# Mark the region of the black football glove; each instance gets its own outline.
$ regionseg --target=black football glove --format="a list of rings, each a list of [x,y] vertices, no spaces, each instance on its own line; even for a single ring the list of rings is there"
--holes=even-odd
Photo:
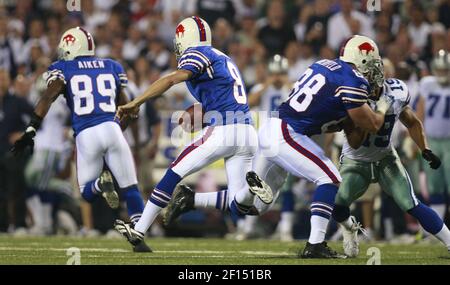
[[[27,147],[30,147],[32,153],[34,146],[34,139],[35,135],[41,124],[43,119],[37,115],[33,113],[30,123],[22,137],[15,142],[11,150],[15,157],[16,156],[20,155],[24,152]]]
[[[28,146],[32,150],[34,146],[34,138],[36,133],[33,129],[24,133],[21,138],[16,141],[13,146],[11,150],[11,152],[15,155],[13,156],[18,156],[22,154]]]
[[[425,149],[422,153],[422,157],[429,162],[429,166],[433,169],[435,169],[439,168],[441,164],[441,160],[430,150],[429,149]]]

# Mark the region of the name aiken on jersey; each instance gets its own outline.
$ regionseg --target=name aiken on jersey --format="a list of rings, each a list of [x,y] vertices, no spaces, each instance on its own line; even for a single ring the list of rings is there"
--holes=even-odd
[[[105,68],[104,62],[102,61],[95,60],[93,61],[78,61],[78,67],[81,69],[90,69]]]

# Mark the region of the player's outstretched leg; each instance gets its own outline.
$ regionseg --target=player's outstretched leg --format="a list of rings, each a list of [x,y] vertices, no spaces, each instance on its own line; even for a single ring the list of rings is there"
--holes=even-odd
[[[448,251],[450,252],[450,231],[439,216],[434,210],[420,202],[419,202],[417,206],[407,211],[411,215],[416,218],[424,229],[426,231],[433,235],[438,239],[446,246]]]

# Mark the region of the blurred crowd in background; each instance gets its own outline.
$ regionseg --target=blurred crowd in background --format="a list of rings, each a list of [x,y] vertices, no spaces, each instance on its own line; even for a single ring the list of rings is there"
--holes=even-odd
[[[373,38],[378,45],[389,75],[405,80],[410,88],[413,109],[418,95],[418,83],[423,76],[430,74],[429,62],[439,49],[450,49],[450,0],[444,0],[383,0],[379,1],[380,11],[368,11],[367,1],[333,0],[81,0],[81,11],[68,12],[66,0],[0,0],[0,232],[43,235],[56,234],[96,235],[102,233],[113,234],[110,230],[114,218],[123,215],[123,210],[112,211],[101,199],[90,206],[82,202],[74,179],[73,148],[69,121],[66,138],[51,152],[40,160],[42,164],[54,165],[54,169],[34,177],[29,165],[32,155],[14,159],[8,150],[24,129],[33,106],[45,87],[41,78],[49,64],[57,58],[57,47],[61,35],[67,28],[83,26],[94,35],[97,57],[110,57],[122,63],[127,71],[130,83],[126,91],[131,99],[136,97],[161,75],[177,68],[173,50],[173,39],[176,24],[189,15],[197,15],[206,20],[212,29],[213,46],[229,55],[239,67],[248,91],[257,84],[268,82],[267,61],[275,54],[285,55],[289,63],[289,70],[284,80],[292,83],[316,60],[325,58],[332,59],[339,55],[339,47],[350,35],[359,34]],[[151,235],[230,236],[238,239],[268,236],[281,230],[285,239],[306,237],[309,230],[308,203],[312,189],[307,182],[293,180],[289,185],[291,205],[282,205],[257,221],[236,221],[225,215],[212,211],[196,211],[184,216],[178,225],[167,228],[157,224],[152,227]],[[193,100],[184,84],[179,84],[162,97],[148,103],[142,108],[138,123],[139,137],[126,134],[134,153],[144,200],[170,162],[176,157],[179,149],[169,143],[172,128],[171,115],[175,110],[183,110],[192,104]],[[411,240],[420,231],[416,223],[405,215],[376,188],[354,208],[355,213],[372,233],[369,238]],[[214,191],[226,187],[220,162],[204,171],[188,182],[199,191]],[[338,157],[341,140],[337,137],[318,138],[328,153]],[[410,175],[416,179],[416,192],[427,202],[427,192],[418,166]],[[415,157],[402,145],[404,132],[398,130],[396,138],[397,146],[406,164]],[[281,215],[279,210],[292,212],[288,223],[275,228]],[[62,111],[61,121],[69,117]]]

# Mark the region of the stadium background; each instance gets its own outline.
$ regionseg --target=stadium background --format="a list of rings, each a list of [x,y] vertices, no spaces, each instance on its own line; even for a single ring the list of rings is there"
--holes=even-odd
[[[38,185],[30,184],[25,175],[25,170],[30,157],[18,160],[7,152],[27,124],[27,112],[36,101],[42,88],[40,78],[50,62],[56,59],[56,47],[63,31],[74,26],[83,26],[93,34],[96,44],[97,57],[113,57],[126,67],[130,82],[127,92],[130,98],[137,96],[161,75],[174,69],[177,63],[171,49],[176,24],[187,16],[198,15],[210,24],[213,34],[213,45],[233,58],[243,75],[247,90],[267,79],[267,59],[276,54],[282,54],[288,59],[290,66],[288,77],[293,83],[311,63],[318,59],[336,57],[341,43],[352,34],[360,34],[372,37],[377,43],[383,56],[393,64],[387,68],[391,74],[406,81],[410,89],[412,107],[417,101],[419,80],[430,73],[429,62],[437,50],[450,48],[450,1],[398,1],[380,0],[380,11],[367,11],[367,1],[335,0],[148,0],[125,1],[119,0],[81,1],[81,11],[68,12],[66,0],[18,1],[0,0],[0,95],[10,93],[25,102],[13,127],[1,124],[2,108],[0,103],[0,231],[14,235],[36,235],[65,234],[85,236],[116,235],[111,229],[113,219],[127,214],[122,210],[111,211],[101,198],[91,206],[82,202],[78,192],[73,163],[73,143],[68,132],[55,175],[71,184],[57,189],[39,189]],[[138,122],[140,142],[136,144],[129,130],[126,135],[134,152],[144,198],[151,191],[153,182],[160,178],[168,165],[176,156],[179,149],[171,144],[170,135],[175,125],[172,116],[174,111],[186,109],[194,102],[183,83],[169,90],[164,96],[144,105]],[[418,238],[419,226],[395,206],[390,199],[374,189],[374,195],[355,205],[354,212],[373,232],[373,238],[409,242]],[[149,233],[154,236],[210,236],[239,238],[236,223],[232,218],[214,211],[196,211],[182,217],[179,223],[167,229],[156,223]],[[309,199],[312,188],[303,182],[296,182],[293,187],[296,198],[294,232],[294,238],[305,238],[309,231]],[[185,181],[199,191],[215,191],[226,186],[222,163],[218,162]],[[259,220],[257,236],[267,237],[275,232],[280,206]],[[396,145],[407,165],[415,166],[414,151],[405,141],[404,130],[398,129],[395,136]],[[426,202],[428,197],[420,166],[411,172],[419,196]],[[339,138],[317,137],[318,142],[336,158],[339,152]],[[363,217],[362,212],[367,211],[367,207],[374,208],[373,213]],[[41,205],[37,214],[36,205],[40,200]],[[330,235],[337,227],[331,224]]]

